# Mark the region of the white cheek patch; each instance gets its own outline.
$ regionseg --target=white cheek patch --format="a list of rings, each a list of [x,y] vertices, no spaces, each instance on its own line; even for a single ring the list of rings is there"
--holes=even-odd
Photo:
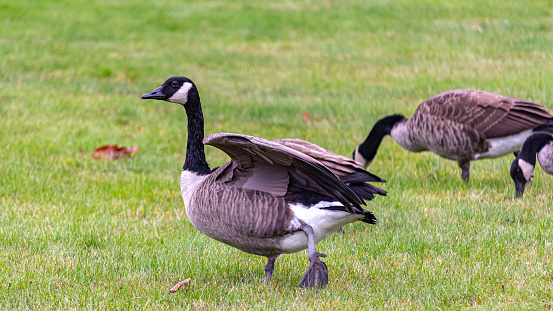
[[[358,162],[363,165],[363,167],[367,168],[371,163],[373,161],[367,161],[358,151],[359,146],[357,146],[354,153],[354,160]]]
[[[182,85],[180,89],[171,96],[167,101],[184,105],[187,103],[189,90],[191,89],[193,85],[191,83],[187,82]]]
[[[519,159],[518,162],[519,166],[521,169],[523,173],[524,177],[527,181],[529,181],[534,168],[531,164],[527,162],[522,159]]]

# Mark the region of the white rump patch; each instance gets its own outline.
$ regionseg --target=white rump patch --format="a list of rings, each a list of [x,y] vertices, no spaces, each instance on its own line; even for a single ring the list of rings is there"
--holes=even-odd
[[[534,166],[522,159],[518,159],[518,164],[522,171],[525,179],[527,181],[529,181],[532,173],[534,169]]]
[[[350,223],[364,218],[364,215],[358,214],[353,214],[343,211],[329,210],[320,208],[334,206],[342,206],[341,202],[325,202],[323,201],[309,207],[300,203],[288,205],[296,215],[292,222],[292,226],[297,228],[301,227],[301,223],[305,223],[309,225],[313,228],[316,243],[329,236],[340,228]],[[298,231],[281,241],[281,248],[288,253],[292,253],[300,251],[307,248],[307,239],[303,231]]]
[[[488,158],[495,158],[503,156],[512,153],[521,149],[523,144],[526,140],[532,133],[532,130],[528,130],[514,135],[500,138],[489,139],[486,141],[490,142],[491,146],[488,152],[480,154],[475,154],[475,159]]]
[[[185,82],[178,91],[173,94],[167,101],[184,105],[187,103],[189,90],[191,89],[193,85],[189,82]]]

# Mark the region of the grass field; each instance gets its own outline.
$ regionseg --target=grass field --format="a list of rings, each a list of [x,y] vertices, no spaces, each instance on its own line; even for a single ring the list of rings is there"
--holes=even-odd
[[[198,85],[206,117],[206,134],[221,132],[245,133],[270,139],[290,137],[305,139],[348,157],[379,117],[396,112],[410,116],[421,100],[446,90],[458,88],[478,89],[538,102],[553,108],[553,5],[551,1],[432,1],[428,0],[324,1],[149,1],[19,0],[0,3],[0,310],[103,309],[252,309],[256,310],[425,309],[438,310],[471,308],[488,310],[553,309],[553,179],[538,168],[522,200],[514,200],[514,189],[508,170],[513,157],[473,162],[470,184],[462,184],[457,164],[428,153],[410,154],[386,138],[370,170],[387,180],[388,197],[380,197],[367,204],[381,222],[377,226],[354,224],[318,244],[319,250],[326,254],[331,281],[325,290],[312,291],[296,288],[308,264],[306,251],[279,258],[272,283],[264,284],[264,258],[246,254],[201,235],[188,221],[178,189],[186,142],[186,116],[181,106],[139,99],[172,75],[186,75]],[[90,159],[93,149],[107,143],[141,147],[134,159],[108,162]],[[206,154],[213,168],[227,161],[223,153],[209,146]],[[193,279],[175,294],[168,294],[169,287],[188,277]],[[303,121],[307,111],[312,122]]]

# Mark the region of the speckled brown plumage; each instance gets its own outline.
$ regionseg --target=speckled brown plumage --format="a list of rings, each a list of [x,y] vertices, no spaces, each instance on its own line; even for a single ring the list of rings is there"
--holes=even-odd
[[[359,215],[359,219],[363,219],[368,212],[361,207],[363,200],[325,166],[310,156],[288,147],[281,143],[244,135],[228,133],[216,133],[208,136],[203,140],[203,144],[215,146],[231,156],[231,161],[215,170],[195,186],[183,182],[183,191],[193,192],[193,195],[183,194],[185,198],[187,214],[193,225],[205,235],[249,253],[270,257],[289,252],[289,250],[282,248],[280,243],[283,238],[301,229],[302,223],[294,220],[294,214],[289,207],[290,202],[288,193],[300,190],[327,197],[328,201],[339,200],[343,205],[342,210]],[[344,167],[358,167],[359,165],[348,159]],[[340,156],[327,152],[327,157],[338,159]]]
[[[544,106],[537,104],[482,91],[460,90],[453,90],[435,96],[423,102],[414,113],[412,118],[405,122],[411,145],[405,149],[416,151],[428,150],[448,159],[457,160],[474,160],[476,154],[486,153],[490,147],[489,139],[509,136],[532,129],[549,121],[553,116],[546,111]]]
[[[362,199],[342,182],[324,165],[314,158],[279,143],[246,135],[223,133],[208,135],[204,140],[204,144],[215,146],[229,155],[235,164],[222,172],[220,179],[231,185],[243,183],[242,178],[252,178],[257,172],[261,173],[266,165],[276,166],[282,170],[286,170],[288,174],[272,174],[272,183],[265,183],[259,182],[251,184],[249,188],[268,192],[267,186],[281,185],[282,190],[292,187],[313,191],[337,199],[352,213],[362,213],[361,204],[365,204]],[[288,184],[280,182],[289,177]],[[232,168],[232,175],[228,170]],[[262,168],[256,170],[257,166]]]
[[[463,172],[462,176],[465,181],[469,178],[470,161],[478,159],[499,157],[511,153],[520,149],[525,139],[531,135],[531,131],[544,127],[553,128],[553,117],[545,106],[530,102],[486,92],[460,89],[449,91],[436,95],[421,103],[410,119],[397,115],[388,116],[378,121],[365,141],[357,147],[354,153],[354,158],[366,166],[371,163],[383,137],[388,134],[403,148],[413,152],[430,151],[442,157],[457,161]]]
[[[297,252],[307,248],[310,264],[299,284],[300,287],[325,287],[328,281],[328,272],[325,263],[319,258],[327,256],[317,252],[315,244],[347,224],[357,221],[375,224],[377,220],[372,213],[363,209],[364,199],[371,199],[376,194],[386,194],[382,189],[366,184],[366,181],[383,181],[377,177],[360,169],[356,163],[318,147],[298,140],[280,143],[245,135],[225,133],[212,134],[203,139],[204,123],[198,89],[193,82],[185,77],[171,77],[155,90],[143,95],[141,99],[152,99],[178,103],[185,108],[188,119],[188,135],[186,157],[180,181],[181,193],[189,220],[200,231],[210,237],[246,252],[267,257],[268,261],[265,267],[266,280],[271,279],[276,258],[281,254]],[[230,156],[231,161],[212,171],[205,158],[204,144],[215,146]],[[321,162],[329,163],[331,169]]]
[[[488,139],[513,135],[525,130],[532,129],[547,122],[553,117],[550,113],[546,111],[547,107],[535,103],[487,92],[480,91],[464,90],[460,89],[442,93],[432,97],[422,103],[414,113],[414,117],[418,115],[425,115],[432,116],[441,120],[446,120],[465,126],[478,133],[483,135]]]
[[[230,162],[214,171],[196,190],[195,196],[191,198],[190,205],[187,209],[187,214],[196,228],[208,236],[246,252],[257,255],[270,256],[284,253],[279,246],[279,239],[286,234],[299,230],[290,226],[293,214],[282,197],[277,197],[266,192],[229,186],[220,181],[216,181],[218,174],[226,169],[230,164]]]

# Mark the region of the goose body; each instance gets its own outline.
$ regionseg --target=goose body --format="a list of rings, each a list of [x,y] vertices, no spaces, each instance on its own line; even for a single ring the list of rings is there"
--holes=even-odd
[[[172,77],[156,90],[144,95],[142,99],[155,99],[178,103],[185,107],[188,118],[188,136],[186,158],[181,176],[181,192],[189,221],[202,233],[216,240],[251,254],[268,257],[268,262],[265,268],[266,278],[270,280],[276,258],[283,254],[297,252],[307,248],[310,265],[299,285],[303,287],[325,286],[327,282],[327,267],[319,258],[326,256],[316,251],[315,244],[347,224],[358,220],[371,224],[377,223],[372,213],[363,209],[364,199],[372,199],[375,194],[385,195],[386,191],[366,183],[370,181],[383,182],[380,178],[365,171],[361,164],[315,145],[298,139],[286,139],[271,141],[247,135],[224,133],[213,134],[203,138],[203,116],[198,92],[192,81],[184,77]],[[204,145],[211,145],[225,152],[232,159],[212,172],[205,160]]]
[[[543,170],[549,175],[553,175],[553,136],[548,133],[537,133],[532,135],[526,140],[516,158],[512,163],[510,171],[510,174],[515,184],[516,197],[523,196],[525,185],[529,182],[536,163],[536,155]]]
[[[462,179],[468,182],[470,162],[475,160],[489,158],[497,158],[519,150],[526,139],[536,130],[547,128],[553,131],[553,116],[548,112],[546,107],[538,104],[482,91],[462,90],[453,90],[436,95],[420,104],[412,117],[408,119],[401,115],[394,115],[388,116],[378,121],[369,134],[366,140],[355,149],[353,158],[367,166],[371,163],[384,136],[389,135],[404,149],[414,152],[430,151],[444,158],[457,161],[462,170]]]

